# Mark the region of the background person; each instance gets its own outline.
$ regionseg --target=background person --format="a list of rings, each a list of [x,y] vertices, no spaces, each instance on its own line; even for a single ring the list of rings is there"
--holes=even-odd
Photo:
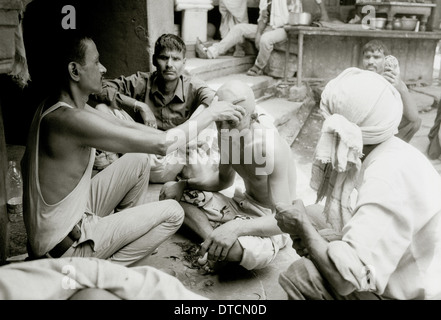
[[[274,1],[261,0],[259,4],[259,16],[256,24],[243,23],[235,25],[223,39],[219,42],[207,48],[198,38],[196,44],[196,53],[197,57],[205,59],[216,59],[221,55],[225,55],[230,49],[247,39],[252,40],[258,52],[254,65],[248,70],[247,75],[254,76],[262,75],[263,71],[269,60],[275,44],[282,43],[287,41],[287,34],[283,27],[288,24],[289,16],[288,5],[292,2],[289,0],[272,0]],[[309,1],[304,2],[304,11],[312,13],[314,21],[323,18],[328,19],[327,12],[320,9],[326,7],[318,0],[313,3]]]
[[[422,121],[418,114],[418,110],[417,106],[412,98],[406,85],[400,78],[398,62],[397,61],[395,67],[388,66],[386,63],[386,57],[390,55],[388,48],[380,40],[372,40],[363,46],[363,68],[377,73],[381,75],[393,85],[399,91],[403,104],[403,116],[398,128],[398,132],[397,136],[408,143],[421,127]]]
[[[205,82],[185,72],[186,58],[186,46],[181,38],[173,34],[163,34],[156,40],[153,58],[153,64],[157,70],[153,72],[140,72],[126,77],[122,76],[116,79],[103,81],[103,88],[101,92],[92,96],[94,100],[98,102],[96,109],[132,121],[138,111],[144,123],[164,131],[177,127],[209,106],[213,99],[215,93],[213,89],[209,88]],[[174,153],[167,156],[151,155],[151,170],[150,181],[154,183],[161,183],[176,180],[176,176],[182,169],[186,153],[182,151],[178,154]],[[95,165],[99,170],[111,163],[117,157],[115,153],[103,152],[97,158]]]

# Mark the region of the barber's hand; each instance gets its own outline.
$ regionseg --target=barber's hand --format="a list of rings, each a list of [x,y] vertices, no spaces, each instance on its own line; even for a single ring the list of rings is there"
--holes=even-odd
[[[153,113],[146,103],[142,103],[144,102],[137,101],[136,104],[137,109],[139,112],[142,118],[145,125],[152,127],[156,129],[157,129],[157,124],[156,119]]]
[[[304,205],[302,200],[295,200],[292,205],[282,204],[280,203],[276,204],[276,212],[275,217],[278,226],[282,231],[291,235],[296,235],[298,236],[303,234],[303,224],[307,219],[306,209]]]
[[[245,98],[239,99],[233,103],[226,101],[219,101],[216,95],[213,100],[208,109],[214,116],[214,121],[232,121],[238,123],[241,121],[246,112],[242,106],[234,104],[241,102],[245,100]]]
[[[160,201],[164,200],[171,199],[175,200],[179,202],[185,189],[185,185],[186,185],[185,181],[169,181],[164,184],[160,191],[159,198]]]

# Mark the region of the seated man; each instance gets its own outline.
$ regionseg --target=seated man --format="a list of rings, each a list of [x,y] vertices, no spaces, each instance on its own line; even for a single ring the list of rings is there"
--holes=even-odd
[[[395,58],[391,56],[387,47],[380,41],[373,40],[363,46],[363,68],[380,74],[394,86],[398,91],[400,93],[403,104],[403,117],[398,128],[398,132],[397,136],[407,142],[409,142],[415,134],[421,128],[422,121],[418,114],[418,110],[416,105],[409,93],[408,89],[405,83],[400,79],[400,75],[398,63]],[[394,65],[387,64],[387,60],[390,58],[395,61]]]
[[[263,71],[269,60],[275,44],[287,41],[287,34],[283,27],[288,24],[289,17],[288,5],[292,0],[272,0],[274,1],[261,0],[259,6],[259,16],[257,24],[249,24],[245,23],[234,25],[225,38],[221,41],[206,48],[198,38],[196,45],[196,53],[197,57],[207,59],[216,59],[221,55],[225,55],[229,50],[246,39],[254,40],[254,43],[258,52],[254,65],[246,74],[253,76],[263,75]],[[313,20],[324,19],[328,19],[326,8],[324,4],[321,0],[315,0],[315,4],[310,1],[303,1],[303,11],[310,12],[313,16]]]
[[[164,131],[174,128],[188,120],[192,115],[196,116],[196,111],[199,107],[198,113],[207,107],[212,102],[215,92],[202,81],[184,72],[186,60],[186,46],[182,39],[172,34],[163,34],[156,40],[153,58],[153,63],[156,68],[155,72],[139,72],[130,76],[104,81],[102,92],[91,97],[99,103],[96,109],[130,121],[139,113],[144,123]],[[170,159],[180,156],[182,154],[171,154],[167,157],[159,156],[151,156],[152,165],[150,179],[154,183],[160,183],[177,179],[176,175],[182,170],[182,161],[171,161]],[[99,152],[95,164],[96,169],[101,170],[118,158],[118,154],[106,152]]]
[[[395,136],[403,109],[399,94],[385,78],[375,73],[350,67],[328,83],[322,94],[321,108],[325,117],[322,132],[316,148],[310,185],[317,191],[318,199],[326,198],[325,207],[321,214],[323,227],[329,226],[342,236],[329,242],[320,236],[320,215],[311,215],[311,207],[305,208],[302,201],[298,200],[293,204],[278,204],[276,218],[281,229],[299,239],[309,254],[296,261],[280,276],[279,281],[290,299],[441,299],[441,196],[441,178],[424,154]]]
[[[183,221],[184,212],[176,201],[165,201],[149,203],[148,192],[150,165],[149,154],[165,155],[181,147],[196,137],[187,122],[174,129],[186,139],[175,140],[174,134],[158,130],[135,122],[125,121],[96,110],[87,104],[90,94],[101,91],[103,74],[107,71],[99,61],[99,54],[92,39],[82,36],[68,36],[75,31],[64,32],[54,51],[54,73],[50,73],[51,79],[58,79],[51,88],[53,92],[37,109],[31,126],[22,165],[24,186],[23,191],[23,214],[28,240],[28,252],[31,259],[46,257],[58,258],[72,256],[108,259],[119,264],[128,265],[148,257],[153,251],[179,229]],[[200,131],[217,120],[241,121],[243,108],[215,100],[195,118],[196,129]],[[126,154],[92,178],[91,174],[97,148]]]
[[[222,40],[227,36],[229,32],[235,25],[243,23],[249,23],[248,12],[248,5],[247,1],[225,0],[219,0],[219,11],[221,15],[221,19],[219,28],[219,32]],[[241,42],[235,46],[234,57],[240,57],[245,56],[245,52]]]
[[[279,250],[285,246],[289,238],[278,228],[273,214],[274,204],[278,202],[290,202],[296,198],[296,168],[291,149],[272,124],[263,122],[255,112],[255,102],[253,90],[241,81],[230,81],[216,91],[220,101],[234,102],[245,96],[245,101],[237,103],[246,109],[246,114],[241,122],[237,125],[227,121],[216,122],[220,138],[219,144],[220,160],[216,174],[187,173],[188,179],[165,184],[159,199],[182,199],[181,204],[185,212],[184,224],[202,238],[203,242],[200,253],[203,258],[208,252],[208,260],[212,262],[218,261],[237,262],[248,270],[263,268],[273,261]],[[234,184],[236,173],[244,180],[245,192],[236,192],[232,199],[219,192]],[[201,190],[203,194],[194,193],[194,190]],[[209,166],[205,166],[206,170],[210,172]]]

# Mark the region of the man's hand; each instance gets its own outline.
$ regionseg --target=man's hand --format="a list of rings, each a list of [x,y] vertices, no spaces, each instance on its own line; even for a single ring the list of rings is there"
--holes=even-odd
[[[303,225],[308,219],[305,207],[302,200],[295,200],[292,205],[280,204],[276,204],[276,212],[275,219],[276,217],[278,227],[284,232],[293,235],[301,237],[303,233]]]
[[[245,100],[245,97],[232,102],[224,101],[219,101],[216,95],[207,110],[211,111],[214,117],[214,121],[232,121],[236,123],[240,122],[245,114],[245,110],[242,106],[234,104],[241,102]]]
[[[292,248],[295,249],[296,252],[299,256],[304,257],[302,256],[307,256],[309,252],[308,251],[301,238],[295,235],[290,235],[290,236],[292,240]]]
[[[200,254],[203,257],[207,251],[208,253],[208,259],[214,261],[221,261],[225,260],[231,248],[237,240],[239,235],[238,233],[239,227],[238,220],[231,220],[217,227],[203,243],[201,247]]]
[[[136,107],[136,111],[139,111],[145,125],[152,127],[156,129],[157,128],[157,124],[156,119],[153,113],[146,103],[142,103],[144,102],[137,101],[135,105]]]
[[[160,191],[159,198],[160,202],[162,200],[171,199],[175,200],[179,202],[181,198],[186,186],[186,182],[184,181],[169,181],[164,184]]]

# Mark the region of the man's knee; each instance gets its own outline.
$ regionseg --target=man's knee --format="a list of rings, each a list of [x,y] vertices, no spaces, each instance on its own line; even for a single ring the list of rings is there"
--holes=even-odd
[[[311,260],[304,258],[300,258],[291,264],[288,269],[280,274],[279,279],[279,283],[287,293],[290,299],[300,300],[303,299],[322,299],[325,294],[323,283],[323,278]]]
[[[80,290],[70,297],[69,300],[121,300],[121,298],[120,298],[114,294],[108,291],[103,289],[93,288],[86,288],[81,290]]]
[[[149,154],[141,153],[128,153],[121,157],[122,161],[126,162],[128,166],[132,166],[136,167],[137,166],[141,166],[141,171],[150,170],[151,168],[151,161],[150,156]]]
[[[167,207],[169,214],[168,221],[174,225],[178,227],[180,227],[182,224],[184,220],[184,216],[185,216],[184,210],[181,206],[176,200],[169,199],[167,200],[163,200],[162,199],[161,204]]]

